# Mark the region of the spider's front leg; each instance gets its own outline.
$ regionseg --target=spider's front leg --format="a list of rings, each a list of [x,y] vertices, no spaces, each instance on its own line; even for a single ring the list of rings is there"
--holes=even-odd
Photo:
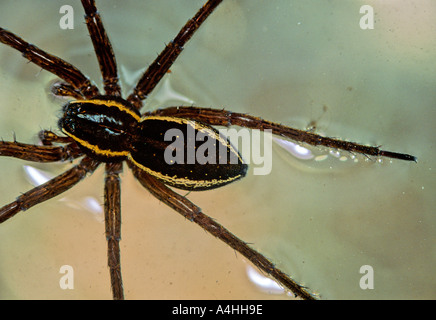
[[[184,197],[177,193],[155,178],[140,169],[128,161],[134,175],[145,188],[158,199],[179,213],[187,219],[197,224],[202,228],[228,245],[235,250],[240,253],[250,261],[257,267],[280,283],[283,286],[294,293],[295,295],[304,299],[312,300],[316,298],[302,286],[288,276],[278,268],[264,256],[252,248],[210,217],[203,213],[200,208]]]
[[[70,87],[70,89],[78,92],[88,98],[92,97],[99,94],[98,88],[90,82],[90,81],[81,71],[71,64],[56,56],[52,55],[29,43],[19,37],[10,31],[0,28],[0,42],[1,42],[21,52],[25,58],[44,69],[56,75],[68,83]]]
[[[41,130],[38,135],[43,145],[53,145],[53,143],[70,143],[71,146],[73,146],[79,150],[81,150],[80,149],[73,139],[67,136],[59,136],[53,132],[49,130]]]
[[[336,149],[343,150],[353,153],[359,153],[368,156],[379,156],[393,158],[403,160],[416,162],[417,158],[412,155],[382,150],[378,147],[368,146],[352,142],[321,136],[310,131],[306,131],[292,128],[276,123],[264,120],[260,118],[246,114],[228,111],[221,109],[217,109],[193,107],[182,107],[171,107],[154,111],[147,114],[144,116],[153,115],[186,118],[206,123],[210,125],[225,126],[229,126],[234,125],[251,129],[257,129],[262,131],[267,129],[271,130],[273,134],[291,139],[292,140],[316,146],[323,146]]]
[[[103,79],[106,95],[119,96],[121,95],[121,89],[119,83],[117,72],[117,66],[115,56],[108,36],[103,25],[100,15],[97,10],[94,0],[81,0],[86,14],[85,19],[94,48],[99,64]]]
[[[159,55],[147,69],[138,82],[132,93],[127,99],[138,111],[142,106],[142,100],[146,98],[149,93],[153,90],[175,61],[182,51],[185,45],[191,38],[201,25],[223,0],[209,0],[200,8],[193,18],[188,21],[179,32],[175,38],[171,41]]]
[[[0,141],[0,156],[5,156],[17,158],[28,161],[41,162],[50,162],[65,161],[72,160],[78,157],[82,154],[76,143],[72,143],[66,146],[58,146],[48,145],[40,146],[28,144],[20,143],[15,141],[11,142]]]
[[[80,91],[76,89],[71,85],[67,83],[59,82],[57,82],[52,85],[50,89],[52,94],[56,96],[65,97],[71,97],[77,100],[82,100],[85,98],[84,97]]]
[[[50,131],[44,130],[39,133],[40,140],[44,145],[42,146],[20,143],[16,141],[11,142],[5,141],[0,141],[0,156],[12,157],[28,161],[45,163],[49,162],[66,161],[71,161],[82,155],[82,152],[76,143],[68,137],[62,137],[57,135]],[[54,146],[52,142],[69,143],[65,146]]]

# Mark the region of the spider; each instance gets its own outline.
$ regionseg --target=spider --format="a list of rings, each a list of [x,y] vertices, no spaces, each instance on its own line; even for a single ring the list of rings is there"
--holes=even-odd
[[[195,107],[170,107],[140,114],[142,103],[168,71],[194,33],[222,1],[212,0],[207,2],[166,47],[141,77],[133,91],[126,99],[122,99],[115,58],[109,39],[106,34],[94,1],[82,0],[86,16],[86,21],[98,60],[104,83],[104,95],[74,66],[30,44],[11,32],[0,28],[0,41],[23,53],[27,59],[61,78],[64,82],[54,87],[55,94],[75,98],[64,107],[64,114],[58,123],[65,136],[60,136],[48,130],[40,133],[43,146],[37,146],[15,142],[1,142],[0,155],[14,157],[30,161],[49,162],[71,160],[82,158],[79,164],[48,182],[27,192],[0,209],[0,222],[4,222],[20,211],[26,210],[68,190],[103,163],[105,167],[105,218],[108,247],[108,259],[113,299],[124,299],[121,274],[119,241],[121,224],[120,193],[120,175],[124,160],[138,181],[158,199],[224,242],[244,256],[260,269],[296,295],[306,299],[316,298],[311,292],[278,269],[268,259],[202,212],[200,208],[167,186],[188,190],[207,190],[227,184],[244,176],[246,168],[242,162],[237,164],[236,169],[226,169],[225,165],[214,178],[208,180],[205,174],[213,175],[215,168],[196,164],[193,176],[189,174],[189,170],[169,172],[169,166],[152,165],[148,162],[148,153],[140,148],[141,139],[153,139],[147,132],[146,126],[142,127],[147,121],[155,123],[148,128],[154,130],[160,127],[162,133],[178,123],[188,124],[186,119],[209,126],[228,126],[232,125],[261,130],[271,129],[276,135],[304,143],[323,146],[376,157],[388,157],[409,161],[416,161],[415,156],[382,150],[378,148],[321,136],[309,131],[296,130],[277,123],[270,122],[247,114],[234,113],[226,110]],[[117,141],[109,141],[114,135],[107,137],[103,135],[96,139],[91,133],[99,132],[99,128],[106,127],[110,117],[117,120],[129,118],[128,124],[111,130],[128,131],[128,135]],[[79,124],[79,115],[83,115],[89,124]],[[131,133],[128,128],[140,128],[140,133]],[[93,121],[98,115],[106,120]],[[128,142],[131,136],[137,137]]]

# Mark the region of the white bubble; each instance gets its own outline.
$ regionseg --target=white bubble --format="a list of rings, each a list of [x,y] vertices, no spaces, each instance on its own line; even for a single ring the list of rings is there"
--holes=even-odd
[[[273,139],[274,143],[275,142],[298,159],[307,160],[314,158],[314,156],[312,152],[308,149],[300,145],[287,140],[276,138]]]
[[[255,284],[258,288],[265,292],[267,292],[273,294],[282,294],[286,291],[273,280],[263,275],[257,270],[248,264],[246,268],[247,275],[251,282]]]
[[[34,186],[38,186],[43,184],[45,183],[54,177],[54,175],[45,171],[36,168],[31,166],[25,165],[24,164],[23,168],[25,172],[27,180]]]

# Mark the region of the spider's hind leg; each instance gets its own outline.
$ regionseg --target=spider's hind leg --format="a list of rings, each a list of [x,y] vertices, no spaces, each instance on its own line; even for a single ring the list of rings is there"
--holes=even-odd
[[[210,217],[202,212],[201,209],[185,197],[182,196],[171,189],[155,178],[140,169],[129,162],[129,165],[132,170],[134,175],[143,186],[155,197],[179,213],[190,221],[194,222],[210,234],[216,237],[241,254],[261,270],[273,278],[286,288],[291,291],[297,296],[309,300],[317,298],[302,286],[292,279],[279,269],[275,267],[273,263],[264,256],[252,248]]]
[[[203,122],[210,125],[224,126],[228,127],[232,125],[264,131],[265,130],[271,130],[272,134],[314,146],[324,146],[329,148],[347,151],[351,153],[359,153],[367,156],[395,158],[396,159],[416,162],[417,158],[412,155],[382,150],[379,147],[369,146],[353,142],[322,136],[310,131],[296,129],[277,123],[269,121],[248,114],[238,113],[219,109],[179,106],[181,107],[171,107],[154,111],[148,114],[150,115],[179,117]]]
[[[121,269],[119,240],[121,240],[121,211],[120,180],[119,175],[122,171],[122,162],[118,162],[116,163],[106,163],[106,171],[104,195],[105,226],[105,230],[108,247],[108,264],[110,273],[112,293],[114,300],[123,300],[124,298]]]

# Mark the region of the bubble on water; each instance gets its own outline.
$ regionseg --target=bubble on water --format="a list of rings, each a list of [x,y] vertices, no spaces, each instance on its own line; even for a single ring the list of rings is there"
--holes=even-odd
[[[277,138],[273,138],[276,143],[293,155],[297,158],[299,159],[308,160],[314,158],[314,156],[312,152],[308,149],[300,145],[287,140]]]
[[[154,95],[153,98],[155,100],[160,104],[162,105],[170,101],[176,101],[183,104],[184,103],[190,105],[194,104],[194,101],[190,99],[186,96],[178,92],[172,88],[171,84],[170,77],[164,77],[163,80],[162,84],[158,89]]]
[[[92,214],[93,217],[99,221],[104,222],[103,213],[103,209],[101,204],[95,197],[85,196],[87,197],[75,198],[63,197],[58,200],[64,203],[69,207],[80,211],[84,211]],[[55,174],[36,168],[32,166],[25,165],[23,168],[25,172],[26,179],[30,182],[29,183],[35,187],[39,186],[47,182],[51,179],[55,177]]]
[[[297,143],[284,139],[274,137],[273,140],[278,147],[281,147],[276,149],[279,155],[280,155],[290,164],[304,170],[308,169],[312,171],[323,172],[334,170],[340,170],[349,169],[356,166],[362,156],[346,151],[328,148],[321,146],[314,146]]]
[[[24,164],[23,168],[25,172],[26,178],[34,187],[41,185],[53,178],[54,176],[53,174],[36,168],[31,166],[25,165]]]
[[[318,162],[325,161],[328,157],[328,155],[324,154],[326,155],[322,155],[316,156],[314,160]]]
[[[266,292],[272,294],[284,294],[285,290],[273,280],[263,275],[257,270],[248,264],[246,268],[247,275],[250,281],[256,285],[261,291]]]

